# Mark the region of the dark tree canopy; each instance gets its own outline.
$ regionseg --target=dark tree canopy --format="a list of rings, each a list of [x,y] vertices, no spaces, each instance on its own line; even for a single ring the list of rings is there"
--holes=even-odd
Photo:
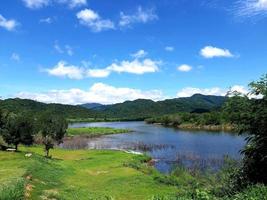
[[[2,136],[5,142],[10,145],[14,145],[16,150],[19,144],[30,145],[33,143],[33,120],[29,115],[25,114],[16,115],[12,113],[8,113],[1,116],[1,126],[2,126],[1,130]]]

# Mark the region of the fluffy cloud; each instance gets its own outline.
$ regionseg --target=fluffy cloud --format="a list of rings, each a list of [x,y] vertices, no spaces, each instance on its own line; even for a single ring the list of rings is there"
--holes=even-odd
[[[68,5],[69,8],[73,8],[87,5],[87,0],[21,0],[24,2],[25,6],[31,9],[41,9],[39,8],[45,7],[52,4],[52,3],[57,4],[55,3],[62,4]]]
[[[170,52],[174,51],[174,47],[170,46],[166,46],[165,49],[165,50]]]
[[[186,64],[184,64],[179,66],[178,65],[177,70],[178,70],[182,72],[188,72],[192,70],[192,67]]]
[[[51,1],[49,0],[21,0],[24,2],[25,6],[31,9],[38,9],[43,7],[48,6]]]
[[[11,57],[10,58],[15,61],[18,62],[20,61],[20,57],[19,54],[15,53],[12,53]]]
[[[15,30],[15,29],[19,24],[16,20],[12,19],[9,19],[9,20],[5,18],[0,14],[0,27],[1,27],[9,31],[11,31]]]
[[[227,49],[223,49],[211,46],[207,46],[203,48],[200,51],[200,55],[204,57],[205,58],[222,57],[233,57],[233,54]]]
[[[158,18],[158,16],[156,14],[154,9],[152,9],[142,10],[144,9],[140,6],[139,6],[134,14],[130,15],[128,15],[122,12],[120,13],[120,17],[119,26],[124,27],[130,26],[131,24],[138,23],[146,23],[150,21],[157,20]]]
[[[189,97],[195,94],[212,95],[217,95],[222,96],[226,94],[225,90],[221,90],[223,89],[217,87],[211,88],[197,88],[191,87],[188,87],[184,88],[178,92],[177,93],[177,97]]]
[[[239,0],[237,3],[236,9],[235,10],[235,14],[237,14],[237,16],[253,17],[254,16],[266,16],[267,14],[267,0]]]
[[[123,73],[129,73],[136,74],[140,75],[146,73],[150,73],[157,72],[159,69],[158,64],[159,66],[160,62],[149,59],[140,60],[136,59],[132,60],[134,61],[124,61],[117,63],[113,63],[107,67],[102,69],[92,69],[84,67],[74,66],[76,65],[70,65],[64,61],[59,61],[53,68],[42,70],[44,71],[51,75],[61,77],[66,77],[72,79],[81,79],[89,77],[101,78],[108,77],[112,72]]]
[[[94,11],[90,9],[84,9],[77,13],[76,16],[81,24],[88,27],[93,31],[95,32],[99,32],[105,30],[111,29],[115,29],[115,25],[114,24],[111,20],[107,19],[103,19]]]
[[[107,67],[108,70],[120,73],[124,72],[136,74],[140,74],[157,72],[159,69],[158,64],[159,66],[160,62],[151,60],[152,59],[145,59],[142,61],[136,59],[132,61],[123,61],[119,63],[114,63]]]
[[[80,104],[84,103],[95,102],[105,104],[111,104],[116,103],[123,102],[127,100],[133,100],[141,98],[146,99],[161,100],[165,98],[160,90],[151,90],[145,91],[137,89],[118,87],[116,87],[102,83],[94,83],[87,91],[75,88],[68,90],[53,90],[43,93],[35,93],[21,92],[16,95],[16,97],[36,100],[41,102],[50,103],[76,104]]]
[[[69,65],[65,62],[64,61],[60,61],[51,69],[47,69],[43,70],[45,71],[49,74],[54,76],[63,77],[67,77],[71,79],[82,79],[84,75],[84,69],[73,65]]]
[[[247,95],[251,98],[256,98],[256,96],[254,95],[249,95],[249,92],[247,88],[243,86],[239,85],[235,85],[230,88],[226,89],[227,88],[212,87],[214,88],[202,88],[188,87],[184,88],[177,92],[177,97],[189,97],[195,94],[211,95],[224,96],[232,92],[237,92],[243,95]]]
[[[101,78],[108,77],[110,75],[111,71],[107,69],[89,69],[86,71],[86,75],[89,77]]]
[[[145,51],[141,49],[142,50],[140,50],[135,53],[131,54],[132,57],[139,58],[145,57],[148,53]]]

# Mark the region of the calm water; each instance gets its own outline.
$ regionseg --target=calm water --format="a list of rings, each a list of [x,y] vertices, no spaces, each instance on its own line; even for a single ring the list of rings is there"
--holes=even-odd
[[[133,130],[133,132],[122,134],[110,135],[92,139],[86,139],[86,144],[88,148],[105,149],[109,149],[114,148],[139,151],[146,151],[150,156],[156,160],[155,167],[162,172],[169,172],[175,164],[182,164],[188,166],[200,166],[205,167],[209,166],[216,168],[222,164],[224,155],[228,155],[232,158],[236,159],[240,158],[239,150],[244,146],[244,137],[223,132],[191,131],[187,131],[155,125],[147,124],[143,122],[98,122],[96,123],[79,123],[71,124],[70,127],[101,127],[124,128]]]

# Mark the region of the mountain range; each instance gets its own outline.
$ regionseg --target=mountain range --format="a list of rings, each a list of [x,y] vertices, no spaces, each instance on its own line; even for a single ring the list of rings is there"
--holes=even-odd
[[[206,112],[219,109],[228,98],[223,96],[217,96],[196,94],[190,97],[178,98],[170,99],[159,101],[154,101],[146,99],[139,99],[132,101],[127,101],[120,103],[109,105],[104,105],[97,103],[90,103],[79,105],[74,105],[54,104],[56,103],[48,104],[39,102],[32,100],[15,98],[13,99],[0,100],[0,109],[5,109],[14,112],[28,112],[37,113],[45,111],[49,111],[53,113],[62,115],[68,118],[114,118],[135,120],[141,120],[149,117],[167,114],[171,114],[179,112],[195,112],[199,113]]]

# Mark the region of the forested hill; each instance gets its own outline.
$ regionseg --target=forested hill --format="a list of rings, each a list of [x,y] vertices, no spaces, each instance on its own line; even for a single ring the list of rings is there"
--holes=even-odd
[[[170,99],[162,101],[155,102],[151,100],[141,99],[136,100],[132,101],[128,101],[121,103],[116,104],[97,107],[97,110],[101,111],[106,117],[126,118],[133,119],[142,119],[148,117],[160,115],[169,114],[180,112],[206,112],[211,110],[215,110],[221,107],[224,102],[226,101],[227,97],[196,94],[190,97]]]
[[[83,104],[79,105],[85,108],[92,109],[94,109],[95,110],[100,107],[105,106],[99,103],[85,103],[87,104]]]
[[[89,109],[82,106],[78,106],[58,104],[47,104],[39,102],[32,100],[15,98],[13,99],[0,100],[0,109],[5,109],[15,113],[20,112],[30,112],[34,114],[37,114],[43,111],[48,111],[52,113],[59,114],[67,118],[105,118],[136,119],[143,119],[149,117],[157,116],[167,114],[171,114],[179,112],[206,112],[211,110],[215,110],[221,107],[224,102],[226,101],[226,97],[218,96],[209,96],[197,94],[191,97],[170,99],[162,101],[155,102],[151,100],[143,99],[139,99],[132,101],[128,101],[121,103],[110,105],[100,105],[94,106]]]
[[[13,99],[0,100],[0,109],[3,109],[8,110],[15,113],[24,112],[31,112],[29,113],[37,114],[41,112],[46,111],[57,114],[61,115],[67,118],[93,118],[97,117],[101,115],[99,112],[81,107],[81,106],[66,105],[60,104],[47,104],[39,102],[32,100],[15,98]]]

